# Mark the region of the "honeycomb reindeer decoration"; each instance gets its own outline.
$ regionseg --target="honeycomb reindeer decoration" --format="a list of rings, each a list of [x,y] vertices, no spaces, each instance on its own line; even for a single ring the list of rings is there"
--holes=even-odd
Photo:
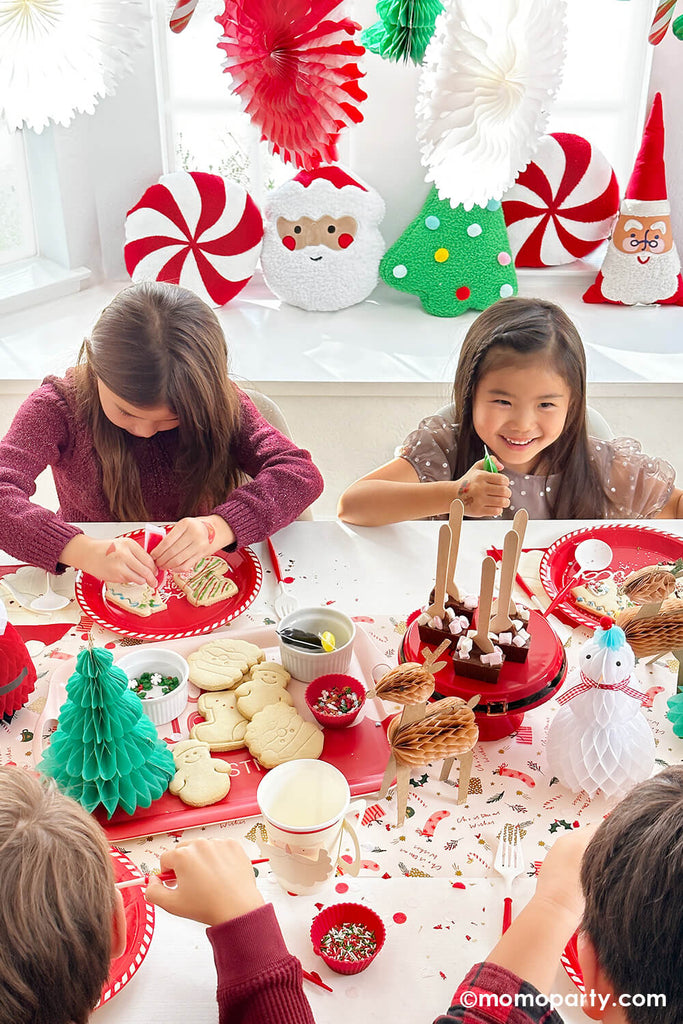
[[[435,675],[446,663],[436,661],[449,645],[446,640],[432,652],[429,648],[422,649],[423,663],[407,662],[390,671],[379,680],[369,695],[405,705],[403,711],[390,722],[387,732],[391,750],[378,798],[386,797],[396,775],[397,803],[397,826],[401,825],[405,819],[411,770],[434,761],[444,760],[440,778],[443,782],[449,777],[455,758],[459,759],[458,804],[463,803],[467,797],[474,749],[479,733],[473,710],[480,696],[473,696],[468,703],[457,697],[449,697],[427,704],[435,688]]]
[[[678,678],[678,691],[683,690],[683,601],[675,595],[676,579],[683,574],[683,558],[670,565],[649,566],[631,573],[624,581],[621,587],[622,592],[639,607],[626,609],[618,615],[617,624],[624,630],[627,640],[637,658],[650,657],[656,658],[671,651],[679,663]]]

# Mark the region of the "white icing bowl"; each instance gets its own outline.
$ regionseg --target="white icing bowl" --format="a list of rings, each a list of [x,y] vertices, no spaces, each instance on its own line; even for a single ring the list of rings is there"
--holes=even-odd
[[[278,632],[284,628],[299,628],[319,635],[325,631],[331,632],[336,638],[336,649],[330,652],[309,650],[279,641],[281,661],[286,670],[294,677],[304,682],[310,682],[322,675],[347,672],[351,660],[356,631],[353,620],[339,610],[327,607],[305,607],[299,608],[282,618],[278,624]]]
[[[185,658],[176,652],[162,647],[142,645],[119,658],[115,664],[124,671],[130,681],[145,672],[158,672],[168,676],[176,676],[181,684],[170,693],[142,699],[143,710],[155,725],[162,725],[170,722],[182,713],[188,702],[188,688],[189,666]]]

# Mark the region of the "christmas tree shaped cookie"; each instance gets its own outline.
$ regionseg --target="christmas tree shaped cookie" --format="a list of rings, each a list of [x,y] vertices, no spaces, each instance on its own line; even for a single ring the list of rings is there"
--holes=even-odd
[[[517,294],[517,280],[501,205],[497,200],[491,200],[486,207],[475,206],[467,212],[461,204],[453,209],[448,200],[439,200],[436,188],[432,188],[420,213],[385,254],[380,264],[380,276],[392,288],[418,295],[426,311],[436,316],[457,316],[470,309],[484,310],[501,298]]]
[[[60,711],[58,726],[38,767],[42,773],[55,779],[61,789],[90,812],[102,805],[110,818],[118,806],[130,815],[139,807],[147,807],[164,793],[175,772],[173,756],[164,743],[159,740],[155,727],[144,712],[140,698],[129,689],[127,675],[113,665],[113,655],[105,649],[91,647],[79,653],[75,671],[67,683],[67,698]]]

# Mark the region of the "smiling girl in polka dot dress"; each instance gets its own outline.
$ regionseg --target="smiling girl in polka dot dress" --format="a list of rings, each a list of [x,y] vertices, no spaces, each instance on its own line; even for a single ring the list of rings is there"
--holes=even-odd
[[[467,517],[512,519],[517,508],[525,508],[532,519],[640,518],[683,518],[683,491],[674,487],[674,470],[667,462],[642,453],[639,442],[627,437],[604,441],[588,436],[586,421],[586,372],[584,347],[574,324],[558,306],[540,299],[504,298],[483,312],[470,327],[464,340],[455,377],[452,406],[424,419],[397,450],[398,457],[352,484],[339,499],[339,518],[358,525],[376,525],[423,518],[446,518],[453,498],[462,499]],[[499,472],[487,472],[482,458],[484,445],[490,450]]]

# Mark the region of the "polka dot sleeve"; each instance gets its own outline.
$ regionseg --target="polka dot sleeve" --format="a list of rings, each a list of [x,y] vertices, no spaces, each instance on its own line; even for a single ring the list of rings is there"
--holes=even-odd
[[[621,437],[608,441],[590,439],[593,450],[593,456],[601,474],[606,491],[615,504],[608,518],[640,519],[652,518],[663,509],[670,497],[674,486],[675,472],[672,466],[665,460],[642,453],[640,442],[631,438]]]
[[[439,413],[427,417],[421,421],[416,429],[410,433],[395,452],[396,457],[403,457],[413,466],[421,482],[433,482],[453,479],[457,445],[457,436],[458,428],[446,410],[446,415]]]

